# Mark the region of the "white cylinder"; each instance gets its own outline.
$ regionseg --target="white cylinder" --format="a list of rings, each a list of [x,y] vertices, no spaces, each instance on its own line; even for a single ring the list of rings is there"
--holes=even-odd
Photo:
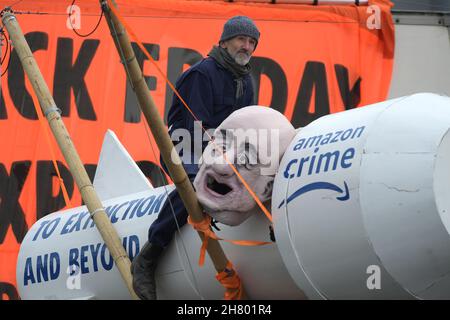
[[[302,129],[291,144],[283,158],[275,181],[272,208],[279,249],[291,276],[310,299],[400,299],[419,298],[450,299],[450,239],[449,235],[450,185],[450,98],[431,94],[417,94],[319,118]]]

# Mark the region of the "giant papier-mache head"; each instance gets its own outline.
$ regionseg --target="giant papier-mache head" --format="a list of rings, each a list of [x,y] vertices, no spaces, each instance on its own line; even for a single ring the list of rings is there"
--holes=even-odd
[[[261,201],[265,202],[271,198],[274,178],[279,166],[279,162],[286,149],[296,134],[295,129],[284,115],[271,108],[259,106],[250,106],[238,110],[234,112],[219,125],[214,132],[213,139],[205,149],[202,156],[200,169],[194,181],[194,185],[199,200],[206,212],[217,221],[228,225],[235,226],[240,224],[258,210],[256,202],[233,169],[230,163],[232,163],[241,176]]]

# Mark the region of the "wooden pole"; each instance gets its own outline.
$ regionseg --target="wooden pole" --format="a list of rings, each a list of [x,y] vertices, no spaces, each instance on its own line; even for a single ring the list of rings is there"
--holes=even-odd
[[[174,183],[183,202],[191,218],[195,222],[199,222],[203,220],[203,211],[198,201],[196,194],[190,181],[182,165],[179,157],[169,136],[168,131],[158,111],[144,78],[143,73],[138,63],[131,45],[128,34],[122,24],[109,7],[106,7],[104,13],[115,44],[121,58],[127,75],[137,96],[138,102],[158,146],[162,157],[169,171],[171,178]],[[225,271],[228,261],[218,241],[213,239],[209,239],[207,249],[207,251],[218,273]],[[199,232],[200,237],[203,241],[204,236],[202,232]],[[241,297],[245,297],[243,289]],[[103,0],[99,3],[104,4]]]
[[[22,65],[38,98],[40,105],[65,159],[73,176],[88,210],[109,250],[124,281],[133,299],[138,299],[132,287],[132,278],[130,270],[131,263],[125,250],[124,249],[117,233],[106,214],[102,204],[94,189],[89,177],[62,120],[52,96],[21,30],[16,18],[12,12],[8,11],[4,11],[2,15],[2,21],[8,32],[14,48],[20,59]]]

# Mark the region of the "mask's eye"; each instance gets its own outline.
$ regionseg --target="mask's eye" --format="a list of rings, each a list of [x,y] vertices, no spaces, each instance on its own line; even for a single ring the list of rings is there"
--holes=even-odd
[[[249,156],[246,156],[247,160],[246,165],[245,163],[245,168],[248,170],[252,170],[256,165],[256,163],[254,163],[247,157]]]
[[[242,152],[237,156],[237,163],[239,166],[243,166],[248,170],[249,170],[253,169],[256,165],[257,164],[256,161],[252,160],[252,158],[247,150],[246,150]]]
[[[223,144],[219,144],[217,143],[213,145],[212,151],[212,155],[217,157],[220,156],[221,156],[226,153],[226,146]]]
[[[245,166],[248,162],[249,161],[248,156],[244,153],[246,152],[244,152],[240,153],[237,157],[237,164],[243,166]]]

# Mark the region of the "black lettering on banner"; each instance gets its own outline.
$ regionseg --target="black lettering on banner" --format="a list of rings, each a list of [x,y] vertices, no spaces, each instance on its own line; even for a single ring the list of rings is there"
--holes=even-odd
[[[0,300],[3,300],[4,295],[6,295],[7,296],[9,300],[19,300],[19,296],[17,290],[12,284],[5,282],[0,282]]]
[[[329,114],[329,101],[327,79],[325,66],[323,62],[309,61],[306,64],[296,101],[294,107],[294,111],[291,122],[295,128],[306,126],[308,124],[312,121],[324,115]],[[310,114],[309,109],[311,101],[313,90],[315,91],[314,108],[314,112]]]
[[[19,202],[19,198],[29,172],[31,165],[31,161],[20,161],[12,163],[9,176],[4,165],[0,163],[0,244],[2,244],[6,236],[10,224],[11,224],[14,235],[18,243],[21,243],[28,229],[28,228],[25,218],[25,214]]]
[[[283,70],[279,64],[273,60],[269,58],[261,57],[253,57],[251,61],[252,69],[251,73],[254,83],[255,100],[255,104],[258,104],[259,100],[259,93],[260,89],[261,75],[266,75],[270,79],[272,86],[272,94],[271,101],[269,106],[274,109],[280,112],[280,113],[284,113],[286,107],[287,97],[287,79],[285,74]]]
[[[361,100],[360,87],[362,78],[359,76],[351,90],[350,89],[348,70],[345,66],[336,63],[335,67],[335,71],[341,97],[344,104],[346,110],[352,109],[358,106]]]
[[[168,67],[167,72],[168,80],[175,86],[176,82],[178,78],[183,72],[183,68],[185,64],[192,66],[203,58],[201,54],[197,51],[192,49],[175,47],[171,47],[168,51]],[[167,123],[167,118],[168,112],[172,103],[173,95],[173,91],[167,83],[166,87],[165,106],[164,118],[164,122]]]
[[[72,88],[79,117],[83,119],[95,121],[97,119],[89,93],[84,79],[100,42],[99,40],[91,40],[93,39],[84,40],[74,63],[72,65],[73,57],[73,39],[67,38],[58,38],[56,60],[54,75],[53,92],[55,102],[62,112],[62,116],[70,117],[70,104],[71,90]]]
[[[84,166],[89,178],[90,178],[91,182],[95,181],[94,180],[97,167],[97,164],[84,164]]]
[[[15,108],[24,117],[28,119],[34,120],[38,119],[32,98],[25,85],[25,74],[19,58],[14,48],[11,53],[11,57],[10,64],[8,68],[8,87],[10,96]],[[48,37],[47,33],[41,32],[32,32],[25,34],[25,38],[28,43],[31,50],[33,52],[40,50],[46,50],[48,47]]]
[[[37,161],[36,186],[36,220],[38,220],[46,215],[59,210],[66,205],[61,188],[60,187],[58,193],[55,197],[53,194],[53,184],[58,178],[53,162],[48,160],[43,160],[41,161]],[[64,164],[57,160],[58,169],[64,182],[69,198],[73,195],[74,184],[72,176],[68,168]]]
[[[126,89],[125,106],[124,121],[130,123],[139,123],[141,119],[141,112],[135,92],[133,90],[129,80],[126,78]],[[133,50],[140,68],[143,70],[144,60],[148,60],[147,56],[141,50],[136,43],[133,42],[132,45]],[[159,60],[159,56],[160,48],[158,44],[153,44],[143,43],[144,46],[154,60],[157,61]],[[153,91],[156,90],[156,77],[152,76],[145,76],[144,74],[144,79],[147,84],[148,88]]]
[[[144,161],[136,161],[136,163],[144,174],[150,181],[151,183],[155,188],[168,184],[168,182],[160,166],[151,161],[147,161],[143,160]]]
[[[5,103],[3,95],[3,90],[1,90],[0,93],[0,120],[3,119],[7,119],[7,113],[5,105]]]

